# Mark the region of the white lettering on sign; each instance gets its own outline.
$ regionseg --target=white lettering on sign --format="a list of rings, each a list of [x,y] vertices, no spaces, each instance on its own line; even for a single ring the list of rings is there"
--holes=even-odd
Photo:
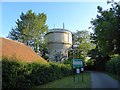
[[[74,65],[82,65],[82,62],[80,61],[78,62],[73,62]]]
[[[79,67],[83,67],[83,61],[80,59],[73,59],[73,68]]]

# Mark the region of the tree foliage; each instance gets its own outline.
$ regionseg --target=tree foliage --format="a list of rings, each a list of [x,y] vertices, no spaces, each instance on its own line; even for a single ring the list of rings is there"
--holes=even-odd
[[[33,10],[29,10],[25,13],[22,12],[19,19],[17,19],[16,24],[17,25],[13,28],[12,29],[9,33],[8,38],[19,41],[20,42],[22,42],[31,47],[35,52],[39,53],[39,51],[42,46],[41,46],[44,41],[43,37],[46,32],[47,32],[48,28],[48,26],[46,24],[46,18],[47,20],[46,14],[42,13],[36,14],[33,12],[31,11]]]
[[[92,28],[94,32],[95,33],[91,33],[91,39],[92,43],[96,44],[96,48],[91,50],[92,51],[89,51],[88,55],[94,59],[94,66],[100,70],[105,70],[105,64],[109,59],[110,61],[111,56],[115,54],[119,54],[120,56],[120,7],[117,3],[113,2],[107,2],[112,5],[111,6],[109,9],[105,10],[100,6],[97,7],[98,11],[98,13],[95,19],[92,19],[91,24],[92,24]]]
[[[92,42],[91,44],[90,37],[90,35],[88,31],[84,30],[81,31],[76,31],[78,32],[74,33],[73,38],[74,38],[73,43],[74,45],[78,45],[78,46],[75,50],[75,57],[78,58],[82,58],[84,61],[87,57],[87,55],[88,51],[96,47],[95,46]]]
[[[112,7],[106,10],[103,10],[102,7],[98,6],[97,8],[98,10],[98,14],[95,19],[94,18],[91,22],[92,26],[92,29],[95,31],[93,32],[95,33],[91,34],[91,38],[93,41],[93,43],[95,43],[97,48],[96,49],[104,54],[110,55],[115,54],[120,54],[120,6],[116,3],[112,3],[111,5]]]

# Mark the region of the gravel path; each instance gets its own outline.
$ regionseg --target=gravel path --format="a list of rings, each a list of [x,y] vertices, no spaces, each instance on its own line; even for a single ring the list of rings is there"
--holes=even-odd
[[[93,71],[89,72],[91,73],[91,88],[115,88],[119,90],[120,90],[120,82],[119,85],[117,80],[115,80],[106,74],[104,73]]]

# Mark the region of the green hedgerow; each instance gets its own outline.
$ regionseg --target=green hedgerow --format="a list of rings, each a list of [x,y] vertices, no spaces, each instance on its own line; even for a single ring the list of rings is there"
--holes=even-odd
[[[116,56],[114,57],[106,63],[106,71],[110,72],[111,73],[120,75],[120,56]]]
[[[44,84],[61,78],[72,74],[72,69],[70,65],[61,64],[51,63],[47,64],[33,63],[27,63],[19,62],[16,60],[9,60],[9,58],[3,57],[2,60],[2,87],[3,89],[18,88],[29,88],[35,86]]]

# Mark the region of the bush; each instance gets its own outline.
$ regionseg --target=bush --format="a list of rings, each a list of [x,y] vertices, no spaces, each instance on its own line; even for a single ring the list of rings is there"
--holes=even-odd
[[[94,68],[94,63],[92,59],[90,59],[86,61],[85,64],[85,68],[84,66],[85,70],[93,70]]]
[[[120,75],[120,56],[116,56],[114,57],[106,63],[106,71],[107,71],[114,74]]]
[[[7,58],[4,58],[3,56],[2,61],[2,85],[3,89],[16,88],[29,88],[35,86],[44,84],[54,80],[60,79],[61,78],[72,74],[72,69],[70,65],[61,64],[51,63],[47,64],[31,63],[22,63],[15,60],[12,60],[12,61]]]
[[[68,59],[63,62],[65,64],[71,64],[72,66],[73,60],[74,59]]]

